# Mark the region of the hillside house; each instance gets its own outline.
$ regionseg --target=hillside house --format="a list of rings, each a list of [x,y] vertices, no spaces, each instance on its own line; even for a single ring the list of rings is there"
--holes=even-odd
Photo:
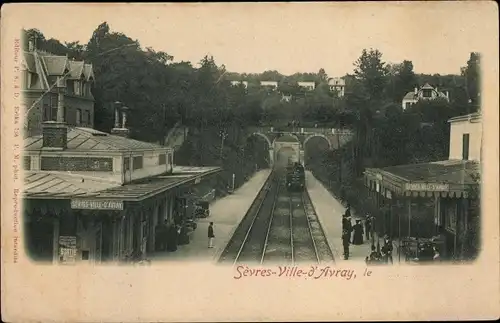
[[[298,86],[308,91],[312,91],[314,90],[316,85],[315,82],[297,82]]]
[[[408,92],[404,97],[402,101],[402,106],[403,110],[407,109],[421,100],[430,100],[443,99],[449,102],[449,93],[447,90],[439,91],[437,87],[433,87],[427,83],[419,89],[415,88],[413,92]]]
[[[330,91],[335,91],[337,92],[339,97],[343,97],[345,93],[345,80],[344,80],[341,78],[330,78],[328,82],[329,87]]]

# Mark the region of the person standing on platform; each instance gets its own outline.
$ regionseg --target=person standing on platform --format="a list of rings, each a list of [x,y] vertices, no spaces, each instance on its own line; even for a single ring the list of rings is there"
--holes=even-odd
[[[177,229],[175,225],[173,224],[171,224],[168,230],[168,237],[167,250],[171,252],[176,251],[177,249]]]
[[[367,215],[367,217],[365,221],[365,229],[366,239],[369,240],[370,240],[370,237],[372,224],[370,215]]]
[[[363,228],[361,224],[361,220],[356,220],[356,223],[353,228],[353,244],[356,245],[362,245],[363,243]]]
[[[343,245],[344,251],[344,259],[348,261],[349,255],[350,235],[349,231],[345,230],[344,229],[342,236]]]
[[[347,204],[347,207],[344,215],[346,218],[350,218],[351,217],[350,204]]]
[[[393,264],[393,259],[392,255],[393,247],[392,241],[386,236],[384,242],[384,246],[382,247],[382,251],[384,258],[384,262],[387,263],[390,261],[391,264]]]
[[[208,244],[208,248],[213,248],[213,242],[215,237],[213,227],[213,222],[210,222],[210,224],[208,228],[208,240],[209,240]]]
[[[168,240],[168,224],[167,220],[164,220],[164,222],[160,224],[160,231],[159,229],[160,238],[159,236],[160,242],[160,250],[164,251],[167,250]]]

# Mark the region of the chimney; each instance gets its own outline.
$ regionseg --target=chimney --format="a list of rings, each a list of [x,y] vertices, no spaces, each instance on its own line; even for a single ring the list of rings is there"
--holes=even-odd
[[[418,89],[416,86],[414,89],[414,94],[416,95],[418,93]]]
[[[114,128],[120,128],[120,113],[119,109],[121,109],[117,106],[115,106],[115,117]]]
[[[43,123],[42,127],[43,147],[58,150],[63,150],[67,148],[67,126],[65,121],[64,110],[64,99],[65,89],[64,82],[57,82],[58,101],[57,112],[57,121],[48,121]]]
[[[115,102],[116,107],[115,108],[115,127],[111,130],[111,134],[118,136],[124,137],[128,137],[130,132],[126,127],[127,116],[127,112],[129,109],[128,107],[124,106],[119,102]],[[120,126],[120,120],[119,116],[121,110],[122,119],[122,123]]]

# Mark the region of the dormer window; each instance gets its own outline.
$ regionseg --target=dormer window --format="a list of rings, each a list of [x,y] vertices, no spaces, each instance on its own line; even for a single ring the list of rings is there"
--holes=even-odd
[[[431,98],[432,96],[432,89],[423,89],[422,92],[422,96],[425,98]]]

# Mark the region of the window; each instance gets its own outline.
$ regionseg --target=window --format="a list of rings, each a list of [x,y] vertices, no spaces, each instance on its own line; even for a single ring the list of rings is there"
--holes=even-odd
[[[31,168],[31,157],[29,156],[24,156],[23,161],[23,169],[26,170],[30,170]]]
[[[80,85],[79,83],[81,82],[77,81],[74,81],[73,84],[74,91],[73,91],[75,95],[80,95]]]
[[[43,121],[49,121],[50,119],[50,107],[49,105],[44,103],[43,108]]]
[[[432,96],[432,90],[430,89],[424,89],[423,92],[423,97],[426,98],[431,98]]]
[[[411,103],[410,102],[406,102],[405,105],[405,109],[409,109],[411,107]]]
[[[67,93],[69,94],[73,94],[74,92],[74,81],[70,80],[68,80],[67,83]]]
[[[76,112],[76,124],[77,126],[81,125],[82,116],[81,113],[82,113],[81,109],[77,109]]]
[[[129,157],[125,157],[123,161],[123,170],[125,171],[129,171],[130,169],[130,159]]]
[[[470,135],[468,134],[463,134],[463,138],[462,159],[464,160],[468,160],[469,156],[469,139]]]
[[[165,165],[166,163],[166,154],[160,154],[159,157],[159,165]]]
[[[57,96],[53,95],[51,96],[50,97],[50,120],[53,121],[57,121],[57,110],[58,100]]]
[[[139,169],[143,168],[143,156],[137,156],[133,157],[133,170]]]
[[[90,111],[86,111],[86,121],[88,126],[90,126],[92,124],[91,121],[91,115]]]

